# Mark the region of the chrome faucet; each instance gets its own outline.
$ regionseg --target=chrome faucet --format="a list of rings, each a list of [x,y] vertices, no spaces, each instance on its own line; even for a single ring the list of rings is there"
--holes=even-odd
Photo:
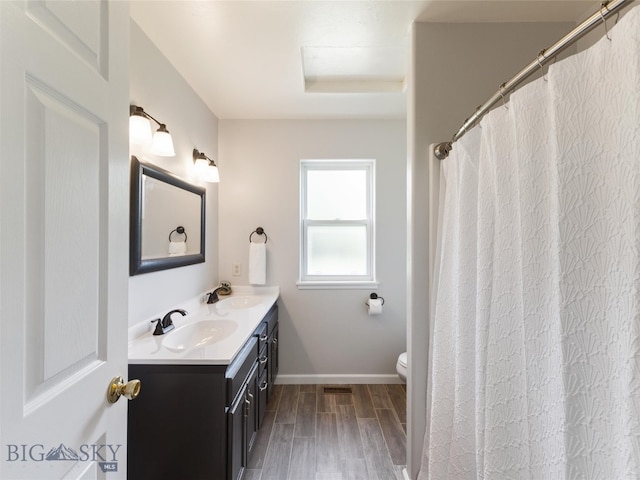
[[[206,295],[208,295],[207,304],[211,304],[215,303],[219,301],[219,295],[231,295],[232,291],[230,284],[226,282],[221,282],[220,286],[215,289],[211,292]]]
[[[183,316],[187,315],[188,312],[182,309],[174,309],[169,312],[161,319],[156,319],[151,322],[157,322],[153,335],[160,335],[165,334],[175,328],[175,326],[172,321],[171,316],[174,313],[179,313]]]

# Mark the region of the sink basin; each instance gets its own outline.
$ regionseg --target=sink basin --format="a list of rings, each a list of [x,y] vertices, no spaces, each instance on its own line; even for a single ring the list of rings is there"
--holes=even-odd
[[[228,320],[202,320],[182,326],[168,333],[162,343],[168,349],[179,352],[188,350],[213,344],[228,337],[236,330],[237,326],[236,322]]]
[[[223,308],[244,309],[253,307],[259,304],[262,300],[261,296],[252,295],[243,295],[241,296],[234,296],[219,301],[216,305]]]

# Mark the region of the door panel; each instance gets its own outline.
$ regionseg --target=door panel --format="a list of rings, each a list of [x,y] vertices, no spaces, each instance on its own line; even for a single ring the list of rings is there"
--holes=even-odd
[[[100,322],[107,319],[100,315],[100,291],[106,288],[106,269],[100,267],[100,198],[94,193],[100,191],[100,163],[107,160],[100,155],[100,143],[104,141],[104,121],[89,115],[74,103],[28,78],[26,84],[26,119],[27,156],[25,190],[27,203],[26,248],[26,285],[29,291],[38,292],[26,304],[26,336],[37,341],[27,343],[25,350],[25,377],[26,401],[30,404],[40,396],[58,388],[59,382],[104,359],[106,342],[100,335]]]
[[[246,463],[247,419],[246,388],[246,384],[236,397],[236,401],[229,409],[227,415],[227,437],[228,459],[227,463],[228,473],[228,480],[238,480],[242,477]]]
[[[252,450],[257,434],[258,428],[258,404],[259,400],[258,395],[259,390],[258,385],[258,368],[259,364],[256,361],[247,381],[247,409],[246,428],[247,436],[245,448],[246,450],[246,456],[244,460],[245,468],[248,464],[249,455]]]
[[[267,403],[268,395],[268,369],[265,369],[259,379],[258,384],[258,398],[257,407],[258,411],[257,418],[257,427],[259,430],[262,426],[266,412]]]
[[[127,2],[87,1],[0,1],[0,265],[0,441],[0,479],[61,479],[126,478],[126,401],[110,405],[105,397],[110,378],[127,373],[127,330],[128,146],[128,56],[129,18]]]
[[[279,325],[277,322],[269,338],[269,349],[270,347],[268,366],[268,379],[267,400],[270,399],[272,389],[274,385],[279,369],[279,348],[278,344],[279,340]]]
[[[107,1],[60,1],[28,0],[26,6],[26,14],[47,31],[50,36],[74,53],[103,76],[107,79],[108,65],[109,15]]]

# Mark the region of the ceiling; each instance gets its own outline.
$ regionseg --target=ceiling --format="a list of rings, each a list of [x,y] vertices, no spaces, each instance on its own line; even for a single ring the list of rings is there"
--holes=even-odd
[[[131,4],[131,16],[186,80],[219,119],[405,118],[406,112],[405,78],[409,61],[412,22],[490,22],[577,21],[599,8],[600,1],[520,0],[361,1],[349,0],[256,0],[252,1],[234,0],[134,0]],[[524,66],[531,59],[523,59]]]

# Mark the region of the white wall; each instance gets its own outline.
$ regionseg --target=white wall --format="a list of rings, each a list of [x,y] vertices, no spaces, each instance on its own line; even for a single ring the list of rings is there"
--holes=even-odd
[[[383,381],[396,381],[395,368],[397,357],[406,348],[406,132],[404,120],[325,121],[315,120],[220,120],[219,166],[221,178],[219,189],[220,213],[220,280],[229,280],[234,284],[247,284],[249,234],[260,225],[268,235],[268,284],[280,286],[280,382],[340,381],[339,375],[347,375],[344,382],[366,381],[369,374]],[[378,294],[385,298],[383,315],[371,317],[367,315],[364,304],[371,290],[299,290],[295,284],[298,278],[299,230],[299,160],[325,158],[376,158],[376,229]],[[233,263],[241,263],[241,276],[232,276]]]
[[[409,82],[409,98],[410,104],[408,120],[409,144],[409,183],[411,190],[409,221],[410,259],[408,300],[409,322],[409,369],[410,381],[408,389],[408,474],[415,479],[419,469],[425,429],[427,366],[427,348],[429,337],[427,292],[428,280],[426,273],[431,268],[426,247],[429,243],[429,219],[427,213],[433,206],[428,195],[428,185],[434,172],[429,167],[430,144],[448,141],[464,121],[474,110],[498,90],[499,85],[509,79],[535,58],[540,50],[554,43],[572,28],[572,23],[516,23],[454,24],[416,23],[413,32],[413,72]]]
[[[172,136],[176,153],[176,157],[161,157],[152,155],[138,147],[132,145],[131,154],[172,172],[192,183],[200,183],[192,175],[192,151],[195,147],[212,158],[217,159],[218,137],[218,120],[164,56],[158,50],[136,23],[131,20],[130,83],[130,103],[143,107],[147,112],[166,125]],[[207,189],[205,263],[130,277],[129,284],[129,325],[134,324],[165,312],[184,301],[201,293],[217,284],[218,260],[218,185],[202,183]]]

